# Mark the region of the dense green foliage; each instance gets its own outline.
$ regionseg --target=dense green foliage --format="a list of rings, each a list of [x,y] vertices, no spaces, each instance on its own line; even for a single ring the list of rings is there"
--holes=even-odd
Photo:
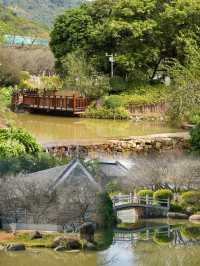
[[[149,197],[153,197],[153,191],[148,189],[144,189],[146,190],[140,190],[137,194],[138,197],[141,197],[145,199],[140,199],[140,203],[142,204],[146,204],[146,197],[148,196]]]
[[[171,121],[178,122],[192,120],[198,122],[198,115],[200,111],[200,80],[199,78],[200,70],[199,66],[200,56],[198,51],[194,49],[194,50],[190,51],[191,56],[188,60],[188,64],[186,67],[182,66],[178,63],[175,64],[173,68],[171,68],[171,72],[174,77],[175,81],[172,87],[172,90],[169,101],[169,114],[171,118]]]
[[[0,177],[3,177],[8,175],[21,173],[25,174],[27,173],[31,173],[47,169],[60,165],[64,164],[68,162],[68,158],[62,159],[56,158],[56,157],[49,154],[41,152],[36,155],[24,154],[20,156],[13,158],[7,158],[1,159],[0,168]]]
[[[198,123],[191,131],[191,139],[190,141],[191,145],[191,150],[192,152],[200,154],[200,123]]]
[[[145,196],[153,197],[153,193],[155,193],[151,190],[145,189],[146,190],[142,190],[138,191],[137,196],[142,197],[147,197]]]
[[[0,157],[1,159],[6,158],[16,158],[25,154],[31,154],[33,155],[38,153],[41,151],[41,147],[37,143],[34,137],[33,137],[27,132],[21,129],[10,128],[8,129],[0,129]]]
[[[7,118],[8,118],[8,109],[7,109],[10,104],[11,100],[11,89],[7,88],[0,88],[0,120]]]
[[[86,109],[86,110],[82,116],[83,117],[89,118],[102,119],[108,119],[125,120],[130,119],[130,116],[128,111],[123,107],[119,107],[114,109],[110,109],[105,107],[100,107],[98,108],[94,107],[90,107]]]
[[[113,209],[113,204],[111,199],[108,193],[107,192],[103,192],[98,195],[98,201],[97,212],[100,218],[101,222],[101,226],[105,228],[111,228],[116,222],[116,217],[115,213]]]
[[[48,28],[44,27],[44,26],[32,21],[25,18],[19,16],[13,11],[12,10],[1,5],[1,0],[0,2],[0,36],[4,35],[4,34],[25,35],[37,37],[47,38],[48,36]]]
[[[157,201],[161,200],[165,200],[169,199],[172,200],[173,196],[173,194],[171,190],[165,189],[159,189],[161,190],[156,190],[158,191],[154,192],[153,196],[156,202]],[[168,205],[164,202],[160,204],[163,206],[165,206]]]
[[[153,80],[159,76],[166,75],[167,69],[171,64],[171,60],[175,59],[182,65],[187,64],[192,48],[199,48],[199,36],[198,31],[200,24],[199,20],[200,6],[199,1],[193,0],[175,0],[171,1],[157,0],[140,1],[130,0],[119,0],[115,1],[111,0],[96,0],[83,5],[78,8],[68,10],[62,15],[57,18],[51,36],[51,47],[58,61],[58,65],[62,64],[63,57],[72,52],[81,49],[86,53],[88,60],[94,64],[98,70],[110,73],[110,68],[108,59],[105,55],[106,52],[115,54],[115,74],[124,78],[131,77],[138,80]]]
[[[184,209],[180,204],[176,203],[171,203],[170,206],[170,212],[177,212],[184,213],[185,210]]]
[[[182,202],[181,202],[183,207],[185,208],[189,208],[192,212],[195,212],[200,210],[200,192],[196,191],[188,191],[183,193],[181,199],[182,197]]]
[[[110,89],[109,79],[104,75],[101,75],[103,74],[97,72],[93,66],[89,63],[87,61],[84,54],[79,52],[75,52],[77,53],[72,53],[67,55],[63,60],[63,75],[67,74],[65,78],[64,77],[66,89],[67,88],[73,91],[77,91],[82,95],[97,98],[104,95],[108,93]]]

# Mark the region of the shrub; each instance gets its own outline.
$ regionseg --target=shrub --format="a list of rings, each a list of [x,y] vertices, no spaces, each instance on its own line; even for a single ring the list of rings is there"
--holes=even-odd
[[[161,190],[156,190],[158,191],[154,192],[153,196],[156,201],[162,200],[166,200],[168,199],[172,200],[173,196],[173,194],[171,190],[165,189],[159,189]],[[161,203],[162,206],[166,206],[166,203]]]
[[[153,191],[151,190],[145,189],[147,190],[141,190],[136,194],[140,197],[146,197],[148,194],[149,197],[153,197]]]
[[[190,139],[191,146],[191,150],[194,152],[200,153],[200,123],[198,124],[197,124],[195,128],[192,129],[190,135],[191,133],[191,141]]]
[[[121,107],[114,109],[110,109],[103,107],[97,109],[93,107],[89,107],[85,112],[83,115],[83,117],[91,118],[102,119],[111,119],[122,120],[126,120],[130,118],[129,112],[125,109],[126,108]]]
[[[181,213],[185,211],[183,207],[180,205],[176,203],[171,203],[170,206],[170,211],[173,212],[180,212]]]
[[[104,192],[98,195],[98,199],[97,212],[100,219],[99,221],[99,225],[104,228],[110,228],[115,224],[116,224],[117,219],[115,213],[113,209],[113,204],[111,198],[110,198],[108,193]]]
[[[200,209],[200,192],[196,191],[187,191],[189,192],[184,192],[182,195],[181,205],[186,208],[190,208],[192,212],[199,211]]]
[[[115,109],[121,107],[123,107],[126,101],[125,97],[126,99],[126,97],[118,95],[112,95],[107,97],[106,96],[104,104],[106,108],[111,109]]]
[[[5,157],[9,157],[9,153],[11,157],[16,157],[23,154],[27,153],[28,154],[36,154],[40,152],[41,148],[34,137],[33,137],[27,132],[21,129],[10,128],[8,129],[0,129],[0,138],[1,144],[0,157],[4,158]],[[6,148],[7,146],[7,152],[6,150],[5,146]]]
[[[146,204],[146,196],[153,197],[153,191],[151,190],[145,189],[147,190],[140,190],[137,194],[137,196],[145,198],[145,199],[140,200],[141,205],[142,204]]]

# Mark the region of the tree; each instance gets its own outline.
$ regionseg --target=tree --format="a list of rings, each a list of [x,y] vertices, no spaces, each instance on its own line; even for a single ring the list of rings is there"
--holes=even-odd
[[[86,59],[83,53],[72,53],[72,54],[68,54],[64,60],[63,59],[63,64],[67,71],[65,82],[67,88],[73,91],[77,91],[84,96],[97,97],[104,95],[109,91],[110,87],[108,78],[100,73],[97,72],[94,68]]]
[[[200,110],[199,105],[200,107],[200,93],[199,84],[200,80],[199,78],[200,70],[199,63],[200,59],[200,55],[198,47],[198,44],[190,39],[188,39],[186,43],[185,50],[187,51],[185,54],[185,62],[186,62],[184,66],[179,63],[176,59],[170,62],[171,66],[169,70],[170,75],[174,77],[174,80],[172,84],[172,88],[171,97],[169,100],[170,105],[169,112],[171,120],[177,122],[188,120],[189,116],[191,116],[196,113],[197,115]]]
[[[130,192],[134,191],[134,189],[147,188],[154,190],[161,189],[169,189],[175,192],[182,190],[195,189],[200,189],[200,166],[199,159],[187,156],[178,156],[170,154],[168,155],[152,156],[138,158],[134,161],[134,165],[130,171],[126,179],[121,180],[121,186],[126,190]]]
[[[49,184],[44,182],[41,179],[40,182],[33,180],[27,180],[22,177],[8,177],[5,179],[0,181],[0,205],[1,215],[12,222],[17,222],[21,221],[23,223],[46,224],[55,222],[57,217],[55,214],[57,199],[55,191],[49,191]]]
[[[155,80],[159,75],[166,74],[166,66],[169,59],[177,59],[181,65],[186,65],[188,53],[187,46],[189,41],[197,44],[198,48],[200,42],[198,30],[200,25],[199,18],[200,2],[193,0],[175,0],[171,1],[163,0],[150,0],[146,1],[132,0],[121,0],[113,1],[97,0],[89,3],[85,4],[78,8],[68,11],[57,19],[52,32],[50,45],[57,59],[57,66],[62,66],[62,60],[67,54],[81,49],[86,53],[87,59],[93,63],[97,69],[109,73],[109,63],[105,55],[106,52],[116,54],[115,59],[115,73],[122,77],[128,77],[139,79]]]

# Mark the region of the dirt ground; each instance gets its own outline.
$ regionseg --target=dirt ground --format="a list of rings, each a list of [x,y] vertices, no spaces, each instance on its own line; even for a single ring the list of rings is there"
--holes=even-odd
[[[3,231],[0,231],[0,242],[12,240],[16,237],[11,233],[7,233]]]

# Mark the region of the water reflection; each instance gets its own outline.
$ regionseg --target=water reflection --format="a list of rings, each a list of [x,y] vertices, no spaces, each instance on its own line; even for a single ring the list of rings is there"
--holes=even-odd
[[[169,222],[167,223],[160,220],[156,222],[150,220],[145,222],[135,224],[121,225],[112,232],[105,232],[101,235],[102,239],[102,251],[96,252],[87,252],[71,253],[63,252],[59,253],[49,250],[44,250],[36,251],[30,250],[25,252],[13,253],[0,252],[0,266],[69,266],[154,266],[199,266],[200,256],[200,225],[181,221]]]
[[[121,121],[107,120],[85,119],[77,118],[61,117],[40,115],[24,114],[19,114],[15,116],[16,125],[26,129],[36,137],[39,141],[43,142],[60,140],[79,141],[90,141],[96,142],[104,140],[108,138],[120,137],[137,136],[152,134],[163,133],[171,133],[176,132],[181,130],[179,129],[173,128],[162,122],[141,122],[137,123],[132,121]]]
[[[114,232],[113,243],[109,249],[101,253],[101,258],[98,265],[104,266],[108,265],[115,266],[121,266],[125,265],[129,266],[154,266],[158,265],[181,266],[185,265],[190,266],[199,265],[200,253],[200,225],[196,225],[188,223],[178,224],[159,224],[147,223],[149,224],[134,225],[115,229]]]

